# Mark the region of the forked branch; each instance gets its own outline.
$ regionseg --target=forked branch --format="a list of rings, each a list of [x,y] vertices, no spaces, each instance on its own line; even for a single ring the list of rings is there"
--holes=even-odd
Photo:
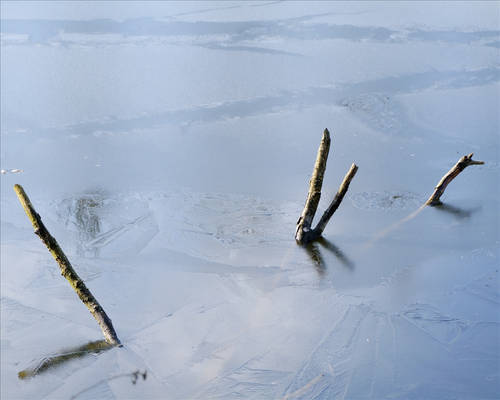
[[[350,182],[354,177],[358,168],[354,163],[350,168],[333,200],[314,229],[311,228],[314,217],[320,200],[322,184],[330,147],[330,136],[329,131],[325,129],[319,148],[312,176],[310,182],[308,196],[302,213],[297,223],[295,238],[298,244],[305,244],[317,239],[321,236],[327,224],[334,213],[340,205],[349,187]]]

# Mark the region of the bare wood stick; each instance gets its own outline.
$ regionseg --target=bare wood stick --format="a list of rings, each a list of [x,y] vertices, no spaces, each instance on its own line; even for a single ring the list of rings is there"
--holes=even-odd
[[[393,231],[401,227],[405,223],[416,217],[427,205],[432,206],[437,206],[442,204],[440,198],[449,183],[461,172],[469,165],[483,165],[484,161],[478,161],[472,160],[473,153],[467,154],[469,155],[464,156],[445,174],[436,187],[434,192],[427,201],[416,210],[404,218],[395,222],[390,226],[375,234],[366,245],[370,246]]]
[[[14,189],[25,211],[33,226],[35,232],[40,238],[59,265],[62,274],[69,282],[81,300],[89,310],[100,326],[106,341],[110,344],[115,346],[119,346],[120,342],[114,329],[111,320],[75,271],[68,259],[58,244],[56,240],[49,232],[44,225],[39,215],[34,208],[30,200],[21,186],[16,184]]]
[[[471,165],[481,165],[485,163],[482,161],[478,161],[472,160],[473,153],[463,156],[443,177],[439,182],[430,198],[424,203],[431,206],[438,205],[442,204],[440,199],[449,183],[457,176],[467,167]]]
[[[306,243],[308,234],[311,230],[311,226],[320,200],[322,184],[330,147],[330,135],[328,129],[324,129],[322,139],[318,151],[313,173],[310,182],[308,196],[302,213],[297,223],[295,238],[298,243]]]
[[[330,219],[340,205],[349,187],[350,183],[354,177],[358,169],[357,165],[353,163],[344,178],[339,188],[339,189],[331,203],[324,213],[314,230],[319,238],[324,230]]]

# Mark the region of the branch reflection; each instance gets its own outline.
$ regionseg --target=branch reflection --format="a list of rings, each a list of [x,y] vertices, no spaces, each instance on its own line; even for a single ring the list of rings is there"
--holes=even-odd
[[[348,268],[348,269],[353,270],[355,265],[336,245],[323,237],[318,238],[320,239],[308,244],[304,247],[311,260],[317,271],[321,275],[325,275],[327,267],[323,256],[321,253],[320,247],[327,250],[333,254],[341,264]]]
[[[74,359],[85,357],[92,354],[96,354],[108,350],[114,346],[109,344],[104,340],[100,340],[98,341],[90,342],[84,345],[64,350],[52,356],[45,357],[33,367],[20,371],[18,374],[19,379],[25,379],[33,377],[45,372],[51,369],[62,365]]]
[[[319,249],[318,243],[314,242],[310,242],[312,243],[309,243],[304,247],[311,260],[317,271],[320,276],[323,276],[326,272],[326,265]]]
[[[446,213],[450,214],[458,219],[466,219],[471,217],[471,215],[475,213],[481,209],[481,207],[477,207],[468,209],[465,209],[445,203],[441,203],[440,205],[437,205],[433,207],[434,209],[442,211]]]

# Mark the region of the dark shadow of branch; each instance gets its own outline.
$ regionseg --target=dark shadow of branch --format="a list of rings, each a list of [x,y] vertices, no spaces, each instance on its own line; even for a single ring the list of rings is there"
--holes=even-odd
[[[465,219],[470,218],[472,214],[473,214],[481,209],[481,207],[478,207],[470,209],[465,209],[445,203],[441,203],[441,204],[434,206],[434,209],[439,210],[441,211],[452,215],[458,219]]]
[[[309,243],[303,247],[307,250],[306,251],[314,265],[320,275],[325,275],[327,267],[323,257],[320,250],[319,245],[323,248],[329,251],[337,258],[340,263],[351,270],[354,270],[355,265],[337,246],[323,237],[320,237],[314,242]]]
[[[326,272],[326,265],[322,256],[319,248],[316,242],[310,242],[304,246],[305,249],[317,271],[320,276],[323,276]]]
[[[90,342],[84,345],[73,348],[63,350],[57,354],[43,358],[36,366],[20,371],[18,374],[19,379],[25,379],[33,377],[52,369],[60,366],[72,360],[85,357],[93,354],[97,354],[115,347],[104,340],[100,340],[98,341]]]
[[[323,237],[320,237],[317,241],[322,247],[328,250],[333,253],[340,262],[346,267],[352,270],[354,269],[354,263],[335,245],[334,244]]]

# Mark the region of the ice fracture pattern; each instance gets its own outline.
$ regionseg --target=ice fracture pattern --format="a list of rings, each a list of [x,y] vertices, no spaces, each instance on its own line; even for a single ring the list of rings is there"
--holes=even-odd
[[[110,8],[84,4],[78,12],[52,3],[30,8],[4,1],[1,19],[1,340],[0,397],[7,399],[181,399],[435,399],[456,398],[495,399],[500,391],[499,180],[498,118],[500,74],[498,10],[497,3],[420,4],[309,2],[154,2]],[[14,183],[22,183],[47,226],[110,317],[125,347],[85,353],[81,347],[101,339],[98,327],[65,282],[50,255],[35,236],[12,190]],[[353,161],[361,168],[320,241],[304,248],[296,245],[293,236],[322,130],[327,126],[332,134],[332,147],[324,181],[320,213],[331,200],[345,171]],[[424,208],[415,218],[404,220],[423,204],[442,175],[463,155],[473,152],[486,164],[461,174],[443,196],[444,206]],[[144,378],[133,371],[148,371]]]

